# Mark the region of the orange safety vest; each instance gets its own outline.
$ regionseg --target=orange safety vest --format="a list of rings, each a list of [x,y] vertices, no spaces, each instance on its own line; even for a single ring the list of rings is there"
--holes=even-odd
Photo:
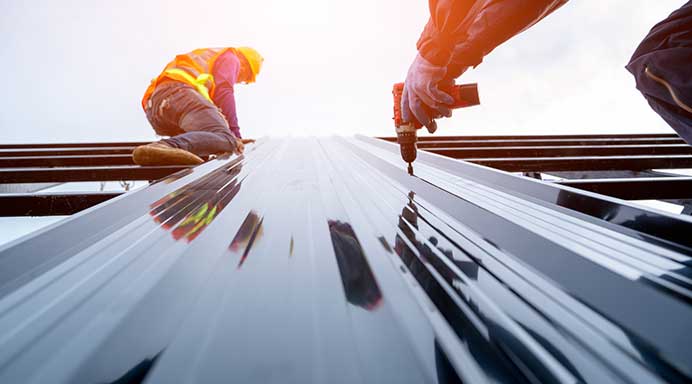
[[[206,98],[210,101],[213,96],[215,88],[215,83],[211,73],[215,62],[218,57],[226,51],[231,50],[237,55],[235,48],[200,48],[185,54],[177,55],[174,60],[168,63],[165,68],[159,76],[152,80],[142,99],[142,107],[145,108],[148,100],[155,89],[159,82],[165,78],[182,82],[190,85],[195,88]]]

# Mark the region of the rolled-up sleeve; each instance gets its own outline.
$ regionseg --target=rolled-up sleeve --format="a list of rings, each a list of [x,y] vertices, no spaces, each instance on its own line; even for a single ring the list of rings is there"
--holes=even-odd
[[[692,145],[692,114],[689,109],[692,105],[692,27],[692,1],[689,1],[653,27],[638,47],[626,67],[634,75],[637,87],[653,109],[688,143]]]
[[[567,0],[428,0],[431,16],[417,44],[420,54],[435,65],[447,65],[451,60],[460,65],[475,66],[482,62],[483,57],[505,41],[531,26],[564,4]]]

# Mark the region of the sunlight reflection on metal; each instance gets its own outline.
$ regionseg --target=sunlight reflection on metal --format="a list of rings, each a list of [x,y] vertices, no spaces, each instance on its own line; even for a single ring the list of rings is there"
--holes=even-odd
[[[224,169],[215,171],[206,176],[167,195],[153,203],[149,213],[162,228],[170,230],[174,239],[179,240],[184,239],[189,243],[200,235],[204,230],[230,202],[239,191],[241,184],[236,178],[243,167],[239,165],[228,170]]]
[[[258,215],[255,211],[250,211],[241,225],[229,246],[229,250],[235,253],[242,253],[238,263],[237,268],[240,269],[245,261],[253,245],[262,235],[262,222],[263,218]]]

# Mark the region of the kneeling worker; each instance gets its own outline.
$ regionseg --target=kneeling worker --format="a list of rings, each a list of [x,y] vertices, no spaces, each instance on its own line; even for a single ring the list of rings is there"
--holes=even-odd
[[[174,60],[167,64],[164,70],[148,87],[142,100],[142,106],[150,123],[158,135],[171,137],[163,140],[134,148],[133,155],[134,163],[141,165],[193,165],[203,163],[203,158],[212,154],[229,153],[243,153],[244,145],[238,127],[234,94],[234,84],[239,83],[253,83],[260,71],[263,61],[262,56],[254,49],[248,47],[228,48],[201,48],[185,54],[177,55]]]

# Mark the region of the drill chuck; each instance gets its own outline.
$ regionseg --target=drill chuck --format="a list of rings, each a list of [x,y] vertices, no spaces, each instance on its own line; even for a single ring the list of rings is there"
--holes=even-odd
[[[401,156],[404,161],[410,163],[414,162],[417,156],[417,136],[415,128],[411,128],[407,129],[397,129],[397,141],[400,147]]]

